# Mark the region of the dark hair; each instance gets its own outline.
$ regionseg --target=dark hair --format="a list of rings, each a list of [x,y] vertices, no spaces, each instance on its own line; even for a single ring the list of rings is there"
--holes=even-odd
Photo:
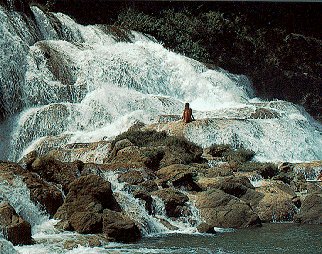
[[[189,103],[185,103],[185,108],[189,108]]]

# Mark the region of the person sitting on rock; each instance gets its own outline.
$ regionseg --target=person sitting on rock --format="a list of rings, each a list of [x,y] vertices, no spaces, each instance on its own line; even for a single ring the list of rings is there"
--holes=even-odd
[[[192,114],[192,110],[189,106],[189,103],[185,103],[185,109],[184,109],[182,118],[185,123],[188,123],[195,120]]]

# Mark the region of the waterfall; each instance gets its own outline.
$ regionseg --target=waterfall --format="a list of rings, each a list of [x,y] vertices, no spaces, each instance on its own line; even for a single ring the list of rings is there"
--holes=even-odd
[[[167,216],[165,210],[165,206],[162,200],[156,196],[152,196],[153,200],[152,204],[153,206],[153,215],[150,215],[145,208],[144,201],[134,198],[133,196],[126,187],[126,184],[118,181],[118,173],[112,171],[110,172],[104,173],[104,177],[111,182],[114,194],[123,211],[125,211],[128,216],[139,224],[142,232],[145,236],[149,235],[153,235],[163,233],[175,232],[188,233],[196,232],[196,226],[201,223],[199,212],[189,201],[187,205],[189,211],[189,215],[183,216],[179,218],[175,221]]]
[[[128,31],[101,25],[82,26],[63,13],[48,13],[35,6],[31,6],[32,15],[28,16],[21,12],[9,11],[0,6],[0,41],[1,55],[0,62],[3,67],[0,72],[0,115],[3,119],[0,129],[0,138],[4,141],[0,143],[1,158],[17,161],[29,151],[34,150],[43,153],[69,143],[88,143],[111,139],[138,121],[148,124],[155,123],[160,115],[180,115],[185,102],[189,102],[194,111],[194,115],[198,122],[187,126],[183,132],[186,138],[204,147],[217,143],[230,144],[236,147],[242,147],[256,151],[255,161],[288,161],[292,162],[322,160],[322,152],[321,125],[313,120],[302,108],[289,102],[281,101],[266,102],[254,97],[250,81],[244,76],[233,75],[223,70],[210,70],[201,63],[167,50],[154,39],[133,31]]]
[[[49,216],[46,215],[45,212],[41,211],[38,206],[33,203],[30,199],[30,192],[25,183],[18,177],[14,178],[10,184],[6,181],[0,181],[0,201],[8,201],[10,205],[14,208],[17,213],[30,223],[32,227],[43,223],[48,220]]]

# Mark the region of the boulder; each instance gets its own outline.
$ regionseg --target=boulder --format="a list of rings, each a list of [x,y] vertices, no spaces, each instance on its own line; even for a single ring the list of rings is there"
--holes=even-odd
[[[39,175],[43,179],[49,182],[61,185],[64,192],[67,193],[69,184],[73,181],[78,178],[84,166],[82,162],[78,161],[71,163],[64,163],[57,160],[49,156],[47,156],[38,158],[33,162],[31,166],[31,170]]]
[[[293,199],[296,195],[290,186],[286,184],[281,181],[266,181],[262,186],[255,189],[265,196],[259,201],[257,206],[253,208],[258,214],[260,218],[263,222],[288,221],[292,221],[295,214],[296,214],[297,210],[293,202]]]
[[[315,194],[309,194],[302,202],[301,208],[299,213],[295,216],[294,221],[298,223],[307,224],[322,224],[322,194],[318,194],[314,193]]]
[[[129,165],[126,167],[131,168],[149,168],[153,170],[157,170],[159,166],[160,162],[160,161],[163,157],[164,153],[162,149],[157,148],[153,147],[143,147],[133,146],[129,146],[119,150],[113,158],[106,161],[104,162],[109,162],[115,164],[120,164]]]
[[[93,234],[102,232],[102,215],[98,213],[84,211],[86,212],[74,212],[69,218],[70,225],[79,233],[84,234]]]
[[[261,222],[258,216],[251,208],[248,204],[232,195],[226,193],[221,190],[217,189],[213,189],[208,191],[202,192],[197,195],[196,206],[199,210],[202,218],[205,222],[212,227],[217,227],[242,228],[254,226],[261,226]]]
[[[127,139],[124,139],[117,141],[114,146],[109,156],[105,161],[106,162],[112,161],[116,156],[118,152],[118,151],[130,146],[134,146],[134,144]]]
[[[213,226],[208,225],[210,224],[205,223],[201,223],[201,224],[197,226],[197,228],[198,232],[203,233],[205,233],[216,234],[216,232]]]
[[[89,175],[80,177],[70,184],[68,193],[66,197],[63,205],[59,208],[54,217],[58,219],[62,220],[58,226],[67,229],[73,229],[73,225],[77,225],[76,226],[75,230],[86,231],[86,228],[91,228],[96,232],[97,230],[98,218],[103,211],[103,210],[107,208],[113,210],[120,211],[121,209],[114,197],[111,188],[111,184],[107,181],[100,177],[96,175]],[[90,225],[86,225],[84,229],[78,226],[75,220],[81,217],[85,220],[90,215],[94,217],[94,219],[90,221],[94,224]],[[74,213],[82,213],[77,215],[78,214],[74,215]]]
[[[25,169],[30,170],[31,170],[31,166],[33,162],[37,159],[38,155],[39,154],[35,151],[33,151],[27,154],[21,159],[20,160],[18,163],[20,165]]]
[[[143,190],[141,191],[150,192],[156,191],[158,190],[158,186],[156,182],[152,180],[149,180],[145,181],[137,185]]]
[[[16,178],[20,177],[30,191],[30,197],[33,202],[41,205],[42,208],[51,215],[54,215],[58,208],[63,202],[63,196],[60,190],[56,186],[41,179],[37,174],[24,170],[22,167],[15,163],[9,162],[2,162],[0,165],[0,181],[6,181],[10,183]]]
[[[31,225],[17,214],[13,207],[8,203],[3,201],[0,205],[0,229],[5,239],[6,239],[11,242],[15,245],[20,245],[20,244],[24,245],[33,243],[32,242],[31,233]]]
[[[217,182],[213,185],[213,188],[219,189],[223,191],[228,194],[232,195],[239,198],[244,195],[247,191],[249,189],[254,189],[253,185],[252,185],[247,177],[243,176],[236,177],[232,176],[227,177],[219,178]]]
[[[153,200],[151,196],[147,193],[143,191],[135,191],[133,194],[134,197],[142,200],[145,202],[145,209],[149,212],[147,213],[152,214],[152,204]]]
[[[118,180],[121,182],[126,182],[132,185],[136,185],[143,182],[145,180],[143,175],[142,172],[141,172],[137,170],[132,170],[132,171],[124,173],[119,175]]]
[[[151,194],[154,196],[156,196],[161,199],[164,203],[167,216],[172,217],[179,217],[183,214],[185,204],[189,199],[186,195],[174,189],[166,188],[168,189],[163,189],[156,191]]]
[[[194,180],[194,176],[196,176],[196,170],[192,167],[187,165],[181,164],[176,164],[165,167],[162,168],[156,172],[157,176],[163,180],[163,185],[165,184],[168,186],[174,186],[175,188],[182,189],[188,191],[201,191],[201,188],[196,184]]]
[[[137,185],[146,181],[155,179],[155,175],[154,175],[153,171],[152,171],[148,169],[140,169],[126,168],[127,172],[123,173],[122,173],[118,176],[118,180],[121,182],[125,182],[131,185]]]
[[[135,242],[141,238],[141,234],[139,229],[135,223],[129,218],[125,216],[118,212],[112,211],[108,209],[106,209],[105,211],[104,209],[103,220],[103,233],[105,234],[114,241],[127,243],[131,242]]]
[[[61,191],[54,185],[43,180],[38,176],[37,175],[32,173],[30,174],[26,173],[23,177],[23,181],[25,182],[27,186],[30,191],[30,197],[33,202],[41,205],[42,208],[51,216],[52,216],[56,213],[58,209],[63,203],[63,195]]]

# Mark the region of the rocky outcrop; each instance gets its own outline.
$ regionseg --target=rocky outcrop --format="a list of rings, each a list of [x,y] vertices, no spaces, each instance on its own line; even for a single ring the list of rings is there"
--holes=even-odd
[[[195,168],[187,165],[179,164],[174,164],[169,166],[161,168],[161,169],[156,172],[157,176],[162,180],[162,186],[172,186],[176,188],[181,189],[188,191],[200,191],[201,189],[195,181],[194,178],[197,174]]]
[[[282,221],[292,221],[294,216],[297,211],[297,209],[293,202],[293,199],[296,195],[289,185],[286,184],[281,181],[268,181],[263,184],[263,186],[255,189],[264,195],[262,199],[258,203],[253,206],[255,210],[258,214],[260,218],[263,222]]]
[[[0,165],[0,181],[6,181],[10,183],[18,177],[25,183],[30,192],[30,197],[33,202],[40,205],[42,208],[52,216],[54,215],[59,207],[63,202],[63,196],[60,190],[54,185],[45,181],[36,174],[22,169],[17,163],[2,162]]]
[[[67,193],[69,184],[76,179],[80,175],[83,168],[83,164],[80,160],[72,163],[64,163],[53,158],[49,156],[44,157],[40,157],[35,160],[34,161],[31,166],[31,170],[39,175],[43,179],[49,182],[55,183],[56,184],[60,184],[65,193]]]
[[[133,169],[129,168],[127,172],[122,173],[118,176],[118,180],[121,182],[125,182],[132,185],[137,185],[146,181],[155,179],[155,176],[153,172],[148,169]]]
[[[30,244],[32,243],[31,232],[31,225],[21,217],[17,214],[13,207],[8,203],[7,202],[3,202],[1,203],[0,204],[0,229],[5,239],[9,240],[11,242],[15,245],[26,244]]]
[[[198,232],[202,233],[206,233],[215,234],[216,232],[213,226],[211,226],[206,223],[201,223],[197,228]]]
[[[302,204],[300,211],[297,215],[295,215],[294,221],[298,223],[307,224],[322,224],[322,194],[320,194],[314,193],[316,194],[312,194],[308,195],[303,201]]]
[[[108,162],[116,164],[120,164],[131,165],[128,167],[143,168],[149,168],[154,170],[158,168],[161,160],[163,157],[164,153],[162,149],[150,147],[140,147],[132,145],[133,146],[128,146],[122,149],[118,150],[114,156],[113,158],[112,155],[106,160],[103,162]],[[114,154],[114,150],[112,150],[113,155]]]
[[[119,211],[121,210],[113,195],[110,183],[104,180],[100,177],[96,175],[90,175],[86,176],[82,176],[70,184],[68,193],[65,199],[64,204],[60,207],[55,215],[55,219],[60,219],[59,227],[66,229],[74,229],[79,232],[94,233],[101,231],[100,217],[102,216],[103,210],[107,208],[113,210]],[[86,225],[79,224],[79,220],[83,221]],[[92,217],[90,221],[88,221],[88,217]]]
[[[102,216],[100,213],[90,212],[85,211],[83,212],[74,212],[69,218],[69,222],[72,228],[79,233],[84,234],[94,233],[98,233],[102,232]]]
[[[167,216],[172,217],[180,217],[183,213],[185,209],[185,204],[189,199],[188,197],[179,191],[174,189],[166,188],[168,189],[163,189],[156,191],[151,194],[154,196],[156,196],[161,199],[164,203]]]
[[[239,198],[243,196],[247,191],[249,189],[254,189],[254,188],[247,177],[238,177],[230,176],[232,177],[227,177],[221,178],[215,183],[214,183],[212,187],[216,189],[219,189],[223,191],[228,194],[232,195]]]
[[[196,206],[199,210],[202,218],[207,224],[213,227],[218,227],[241,228],[255,226],[260,226],[261,222],[257,214],[252,210],[250,206],[243,201],[233,196],[222,191],[217,189],[207,191],[203,192],[197,195]]]
[[[135,242],[141,238],[141,234],[139,229],[135,223],[132,220],[118,212],[113,211],[106,209],[105,211],[104,209],[103,220],[103,233],[105,234],[114,241],[127,243],[131,242]]]

